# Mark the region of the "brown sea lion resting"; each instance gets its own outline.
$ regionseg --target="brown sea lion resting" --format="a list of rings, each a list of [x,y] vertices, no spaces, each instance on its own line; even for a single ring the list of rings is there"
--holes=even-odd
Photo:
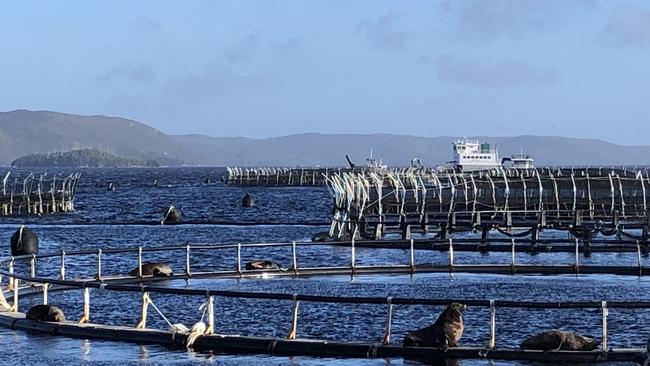
[[[268,260],[255,260],[247,263],[246,262],[245,269],[248,270],[258,270],[265,269],[280,270],[284,270],[280,265],[272,261]]]
[[[172,269],[167,263],[161,262],[150,262],[142,264],[142,276],[168,277],[173,275]],[[128,273],[131,276],[138,276],[138,269],[137,267]]]
[[[440,315],[433,325],[408,333],[405,337],[403,343],[403,347],[438,347],[444,350],[450,347],[456,347],[462,336],[464,327],[462,313],[466,309],[466,305],[458,303],[452,303],[447,306],[444,312]]]
[[[550,330],[527,338],[521,345],[522,349],[549,351],[554,350],[588,351],[596,350],[601,342],[592,338],[579,335],[572,332],[556,330]]]
[[[36,305],[29,309],[27,313],[25,318],[27,319],[39,321],[58,322],[65,322],[65,317],[63,311],[59,308],[55,306],[49,305]]]

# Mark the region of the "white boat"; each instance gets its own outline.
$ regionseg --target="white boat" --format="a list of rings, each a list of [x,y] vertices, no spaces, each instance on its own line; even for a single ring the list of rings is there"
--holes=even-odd
[[[469,140],[465,138],[461,140],[457,140],[452,143],[453,149],[453,159],[448,164],[454,168],[464,171],[469,171],[484,170],[501,167],[501,162],[498,157],[498,152],[497,148],[488,143],[481,143],[477,140]]]
[[[440,167],[443,170],[452,169],[467,172],[472,171],[485,170],[502,167],[506,162],[510,162],[509,167],[524,169],[532,169],[534,166],[534,159],[528,155],[521,154],[501,159],[499,157],[498,149],[489,143],[481,143],[477,140],[470,140],[466,138],[457,140],[452,143],[453,149],[453,159],[444,166]]]

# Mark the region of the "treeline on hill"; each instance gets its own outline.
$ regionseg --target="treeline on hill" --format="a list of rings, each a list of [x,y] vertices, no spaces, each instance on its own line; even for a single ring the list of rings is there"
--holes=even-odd
[[[82,149],[65,152],[57,152],[42,154],[33,154],[20,157],[12,162],[10,166],[17,167],[132,167],[136,166],[141,167],[157,167],[161,165],[155,160],[142,160],[138,159],[121,157],[108,152],[96,149]]]

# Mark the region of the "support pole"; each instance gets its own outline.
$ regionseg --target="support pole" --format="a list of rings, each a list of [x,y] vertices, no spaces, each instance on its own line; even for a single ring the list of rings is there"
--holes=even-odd
[[[356,253],[356,249],[354,235],[351,240],[351,274],[353,274],[355,273]]]
[[[8,268],[10,276],[9,279],[9,289],[12,290],[16,287],[17,287],[16,280],[12,275],[14,274],[14,267],[15,261],[13,256],[12,256],[9,263]]]
[[[65,260],[66,256],[65,251],[61,251],[60,262],[60,278],[61,280],[65,280],[66,274],[66,269]]]
[[[490,335],[488,347],[491,350],[495,348],[496,344],[496,311],[495,302],[494,300],[490,300]]]
[[[290,331],[286,339],[293,340],[296,338],[297,332],[298,312],[299,306],[299,302],[297,299],[298,294],[293,294],[292,313],[292,321]]]
[[[607,301],[602,301],[602,336],[601,347],[602,351],[607,352],[608,348],[608,337],[607,324],[608,312]]]
[[[214,296],[208,295],[207,306],[208,322],[206,330],[204,334],[213,334],[214,332]]]
[[[242,272],[241,265],[241,244],[239,243],[237,243],[236,248],[236,258],[237,262],[236,265],[236,269],[237,273],[241,276]]]
[[[637,249],[637,263],[639,272],[639,276],[640,278],[643,274],[642,257],[640,243],[637,239],[636,243]]]
[[[49,284],[46,283],[42,285],[43,297],[43,305],[48,305],[48,292]]]
[[[144,291],[142,296],[141,317],[140,321],[139,322],[136,326],[137,329],[145,329],[147,320],[148,306],[150,302],[149,292]]]
[[[382,343],[385,345],[389,345],[390,344],[392,328],[392,322],[393,310],[392,297],[388,297],[387,300],[388,309],[387,316],[385,331]]]
[[[185,270],[186,276],[190,277],[191,276],[190,257],[190,245],[188,244],[186,244],[186,249],[185,266]]]
[[[296,276],[298,274],[297,255],[296,240],[292,241],[292,265],[294,273]]]
[[[409,244],[409,265],[411,274],[413,274],[415,271],[415,267],[414,248],[414,240],[412,239],[410,239]]]
[[[84,302],[83,309],[83,313],[82,317],[79,321],[79,325],[80,324],[88,323],[90,320],[90,288],[84,286],[83,291],[83,298]]]
[[[34,254],[33,253],[30,259],[30,277],[35,278],[36,276],[36,255]]]
[[[139,246],[138,249],[137,257],[138,273],[138,277],[141,278],[143,277],[143,271],[142,252],[142,247]]]
[[[99,281],[103,280],[102,279],[102,258],[101,260],[102,254],[102,250],[100,249],[98,249],[97,254],[97,262],[96,279]]]
[[[19,310],[19,293],[18,289],[19,285],[19,280],[15,278],[13,280],[14,283],[13,288],[13,303],[9,311],[14,312],[18,312]]]
[[[449,261],[450,271],[453,272],[454,270],[454,256],[453,243],[453,239],[451,238],[449,238]]]
[[[516,246],[515,241],[515,237],[511,238],[511,261],[512,259],[511,266],[511,271],[514,275],[515,272],[516,264],[516,249],[515,251]]]

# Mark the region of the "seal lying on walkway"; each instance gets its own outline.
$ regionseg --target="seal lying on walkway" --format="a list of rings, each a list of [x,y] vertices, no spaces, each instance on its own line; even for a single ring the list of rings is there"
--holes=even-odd
[[[161,262],[147,262],[142,265],[142,276],[168,277],[174,274],[171,268],[167,263]],[[138,269],[137,267],[128,273],[131,276],[138,276]]]
[[[586,351],[596,350],[601,342],[589,337],[582,336],[572,332],[556,330],[549,330],[528,338],[519,346],[523,349],[548,351],[555,350]]]
[[[438,347],[444,350],[450,347],[456,347],[462,336],[464,327],[462,313],[466,309],[466,305],[458,303],[452,303],[447,306],[444,312],[440,315],[433,325],[408,333],[403,340],[403,347]]]
[[[246,262],[245,269],[248,270],[259,270],[264,269],[277,270],[286,271],[286,269],[284,269],[278,264],[272,261],[268,260],[254,260],[247,263]]]
[[[31,307],[26,314],[26,319],[34,320],[38,321],[59,322],[65,322],[65,317],[63,311],[59,308],[55,306],[49,305],[36,305]]]

